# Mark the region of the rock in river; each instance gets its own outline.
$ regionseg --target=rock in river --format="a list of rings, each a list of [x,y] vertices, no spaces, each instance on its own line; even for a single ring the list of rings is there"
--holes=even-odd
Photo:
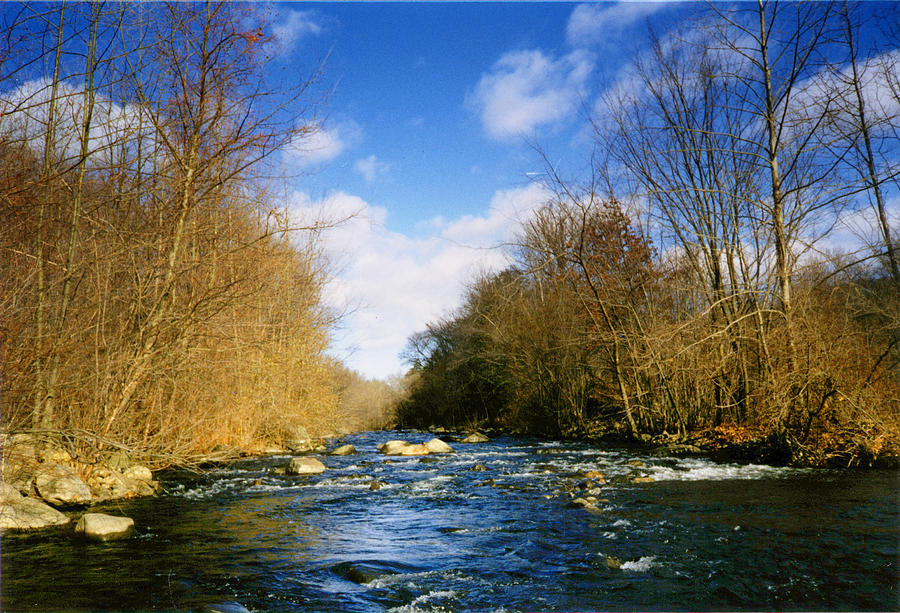
[[[132,531],[134,527],[134,520],[127,517],[109,515],[101,513],[87,513],[80,518],[75,528],[76,533],[95,540],[106,541],[123,538],[129,535]]]
[[[391,440],[379,446],[379,451],[383,454],[397,456],[424,456],[430,453],[429,448],[423,444],[414,444],[398,440]]]
[[[208,613],[251,613],[248,609],[238,603],[229,602],[225,603],[207,604],[205,610]]]
[[[335,449],[331,451],[330,455],[337,456],[343,456],[350,455],[356,453],[356,448],[350,444],[346,444]]]
[[[475,432],[460,441],[462,443],[482,443],[489,442],[490,439],[485,435],[478,432]]]
[[[320,461],[314,458],[306,457],[292,459],[286,470],[286,475],[300,475],[319,474],[324,472],[327,468]]]
[[[397,455],[406,456],[422,456],[430,454],[429,448],[423,444],[409,444],[402,448]]]
[[[378,450],[385,455],[398,455],[400,450],[410,444],[408,442],[400,440],[390,440],[378,446]]]
[[[425,445],[430,453],[440,454],[443,453],[454,453],[453,448],[443,441],[437,438],[435,438],[425,443]]]

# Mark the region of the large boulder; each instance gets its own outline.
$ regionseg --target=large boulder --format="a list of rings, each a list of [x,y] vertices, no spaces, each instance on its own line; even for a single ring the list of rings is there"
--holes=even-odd
[[[21,496],[15,488],[8,486],[10,491],[16,493],[17,497],[4,495],[4,499],[0,506],[0,530],[30,530],[67,524],[71,521],[69,517],[45,503],[34,498]]]
[[[454,453],[453,448],[443,441],[435,437],[434,439],[427,441],[425,445],[430,453],[438,454],[447,453]]]
[[[286,475],[302,475],[319,474],[324,472],[327,468],[320,461],[314,458],[304,457],[292,459],[286,470]]]
[[[311,451],[314,446],[313,441],[304,427],[298,424],[285,426],[282,431],[282,439],[281,443],[284,448],[294,453],[299,453]]]
[[[399,455],[399,452],[404,448],[410,445],[408,442],[400,440],[390,440],[378,446],[378,450],[383,454],[388,455]]]
[[[489,442],[489,438],[483,434],[479,432],[474,432],[463,439],[459,442],[468,444],[475,443],[482,443]]]
[[[413,444],[405,441],[395,440],[391,440],[379,446],[378,449],[382,454],[394,456],[421,456],[428,455],[430,452],[427,446],[423,444]]]
[[[127,517],[115,516],[99,513],[87,513],[80,518],[76,525],[75,529],[75,533],[95,540],[106,541],[123,538],[129,535],[132,531],[134,527],[134,520]]]
[[[346,444],[335,449],[331,451],[330,455],[337,456],[343,456],[350,455],[356,453],[356,450],[354,446],[350,444]]]
[[[92,502],[92,494],[88,485],[82,481],[74,469],[70,467],[56,464],[42,465],[40,470],[35,477],[34,483],[36,491],[43,500],[52,505],[84,504]]]
[[[421,456],[428,455],[430,452],[428,448],[425,444],[409,444],[402,448],[397,455],[404,456]]]

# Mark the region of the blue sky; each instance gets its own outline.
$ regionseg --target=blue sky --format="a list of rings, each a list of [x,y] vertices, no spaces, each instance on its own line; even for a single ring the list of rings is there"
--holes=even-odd
[[[531,177],[543,167],[533,147],[537,143],[554,162],[576,173],[585,168],[590,150],[583,109],[614,81],[627,62],[647,44],[647,21],[658,29],[691,16],[690,6],[671,3],[578,4],[568,3],[281,3],[272,5],[277,42],[269,70],[293,66],[308,71],[318,58],[328,56],[321,84],[335,89],[324,108],[322,132],[284,156],[287,166],[301,167],[305,174],[294,183],[291,207],[337,217],[355,212],[355,218],[322,238],[336,271],[327,295],[332,304],[351,307],[336,336],[333,352],[353,368],[370,377],[385,377],[405,371],[398,355],[409,335],[458,305],[466,283],[477,271],[498,269],[508,261],[501,250],[491,248],[511,238],[519,221],[547,197]]]

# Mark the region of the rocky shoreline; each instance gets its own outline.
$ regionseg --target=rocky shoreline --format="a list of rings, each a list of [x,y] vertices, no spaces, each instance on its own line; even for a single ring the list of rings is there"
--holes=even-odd
[[[0,484],[0,530],[29,530],[68,525],[79,517],[76,532],[90,538],[108,539],[114,534],[126,535],[129,531],[121,529],[121,522],[88,517],[102,514],[83,513],[84,509],[94,504],[116,500],[154,495],[160,487],[149,467],[129,462],[122,453],[115,455],[109,465],[84,463],[73,457],[61,446],[29,434],[15,434],[2,436],[2,480]]]

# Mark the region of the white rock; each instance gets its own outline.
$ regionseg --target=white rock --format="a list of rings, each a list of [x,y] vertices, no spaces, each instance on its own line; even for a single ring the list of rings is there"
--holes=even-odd
[[[430,454],[428,447],[423,444],[409,444],[404,447],[395,455],[406,456],[422,456]]]
[[[80,518],[75,528],[75,532],[96,540],[107,541],[122,538],[130,534],[134,527],[134,520],[127,517],[115,516],[99,513],[87,513]]]
[[[396,456],[421,456],[430,454],[428,447],[423,444],[413,444],[405,441],[391,440],[378,447],[382,454]]]
[[[425,445],[428,449],[430,453],[440,454],[441,453],[452,453],[454,452],[453,448],[443,441],[437,438],[435,438],[425,443]]]
[[[356,453],[356,450],[354,446],[350,444],[348,444],[339,447],[333,450],[329,455],[338,456],[343,456],[350,455]]]
[[[51,465],[41,470],[35,477],[35,487],[38,493],[43,500],[53,505],[76,504],[88,503],[93,499],[89,486],[79,478],[75,470],[69,467],[60,465]]]
[[[71,520],[67,516],[37,499],[24,497],[20,495],[18,499],[8,498],[0,505],[0,530],[27,530],[43,528],[50,526],[68,524]]]
[[[323,473],[326,469],[323,463],[314,458],[302,457],[300,458],[293,458],[286,470],[286,475],[303,475]]]
[[[385,455],[399,455],[402,449],[410,445],[408,442],[400,440],[390,440],[378,446],[378,450]]]
[[[23,499],[22,495],[16,487],[4,482],[0,484],[0,503],[9,504],[17,502]]]

